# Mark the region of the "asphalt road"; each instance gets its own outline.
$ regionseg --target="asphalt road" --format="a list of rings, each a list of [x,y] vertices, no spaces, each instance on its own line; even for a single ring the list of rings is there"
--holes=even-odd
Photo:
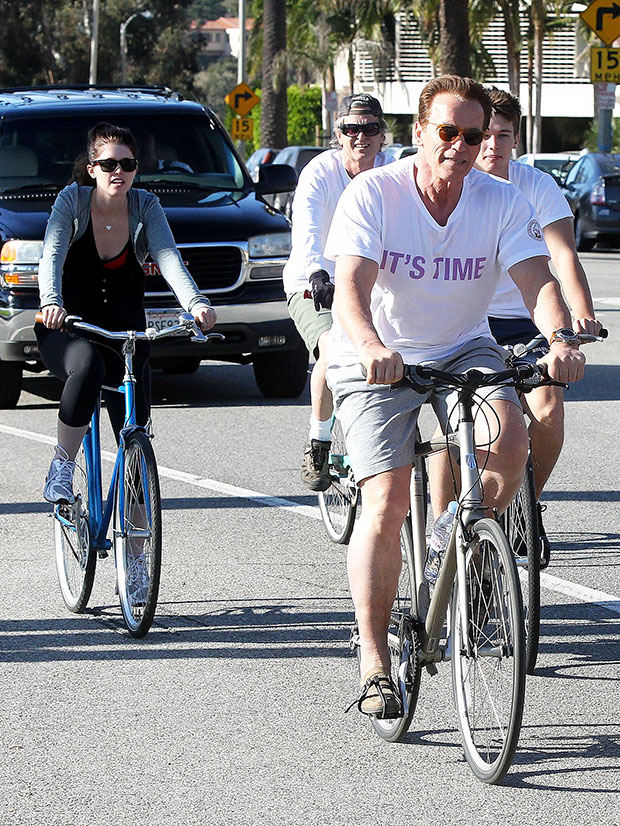
[[[328,542],[314,508],[316,500],[300,484],[298,470],[308,417],[308,395],[295,402],[265,402],[254,385],[251,368],[205,364],[193,377],[154,376],[156,446],[164,500],[164,564],[159,611],[148,638],[134,642],[123,630],[109,559],[99,566],[90,611],[77,617],[64,610],[55,576],[50,509],[40,496],[53,438],[58,385],[44,376],[28,378],[18,409],[0,412],[0,570],[5,589],[0,609],[0,823],[10,825],[193,824],[329,824],[333,826],[470,823],[483,824],[620,824],[620,509],[619,504],[620,254],[610,251],[583,255],[598,310],[611,333],[608,342],[589,346],[587,377],[567,394],[567,444],[545,494],[553,560],[545,580],[541,651],[536,675],[528,678],[524,724],[515,763],[501,788],[477,783],[462,757],[447,665],[433,678],[423,674],[420,703],[406,741],[391,746],[379,740],[361,714],[342,712],[356,693],[357,675],[346,641],[352,617],[343,549]]]

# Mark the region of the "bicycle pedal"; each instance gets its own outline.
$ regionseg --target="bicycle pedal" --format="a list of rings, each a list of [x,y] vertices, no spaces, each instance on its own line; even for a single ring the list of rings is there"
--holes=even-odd
[[[99,549],[97,552],[98,556],[98,559],[104,559],[109,557],[109,555],[107,551],[103,549]]]

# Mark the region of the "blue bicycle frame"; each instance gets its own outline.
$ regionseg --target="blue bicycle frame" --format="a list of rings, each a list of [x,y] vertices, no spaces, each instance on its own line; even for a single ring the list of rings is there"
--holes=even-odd
[[[118,387],[106,387],[106,389],[124,394],[125,400],[125,414],[124,425],[121,431],[118,449],[104,510],[102,478],[100,427],[100,396],[83,441],[87,470],[89,497],[88,509],[91,545],[102,557],[111,549],[112,544],[107,535],[115,502],[114,494],[118,487],[118,510],[120,522],[118,527],[121,533],[125,534],[124,515],[125,488],[124,481],[125,441],[128,434],[137,430],[146,431],[145,427],[140,426],[136,423],[135,404],[135,377],[133,373],[133,354],[135,342],[129,340],[124,343],[123,352],[126,367],[122,385]],[[146,512],[149,518],[151,508],[148,494],[148,490],[144,490]]]

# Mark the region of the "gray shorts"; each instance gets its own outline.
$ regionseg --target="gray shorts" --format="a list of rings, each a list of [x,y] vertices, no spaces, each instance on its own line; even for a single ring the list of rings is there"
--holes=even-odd
[[[363,376],[360,363],[346,366],[328,366],[326,378],[333,395],[336,415],[341,422],[354,475],[358,482],[377,474],[413,463],[416,427],[419,409],[424,402],[430,402],[444,432],[448,426],[455,426],[456,422],[448,423],[455,410],[456,392],[447,388],[423,395],[408,387],[393,388],[368,384]],[[505,351],[489,338],[481,337],[466,344],[446,359],[431,363],[438,369],[453,372],[463,372],[475,367],[485,373],[504,369],[503,355]],[[477,396],[486,399],[504,399],[520,406],[516,391],[511,387],[488,387],[479,389]]]
[[[318,342],[322,334],[330,329],[332,325],[332,311],[324,308],[317,312],[312,299],[304,297],[304,292],[300,291],[288,297],[288,311],[309,352],[318,358]]]

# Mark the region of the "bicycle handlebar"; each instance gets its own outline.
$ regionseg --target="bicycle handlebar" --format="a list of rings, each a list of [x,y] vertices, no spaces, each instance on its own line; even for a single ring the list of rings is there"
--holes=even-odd
[[[546,365],[532,364],[523,364],[497,372],[485,373],[474,368],[464,373],[452,373],[436,369],[428,365],[404,365],[404,380],[418,388],[423,387],[425,392],[435,385],[439,385],[467,389],[473,391],[481,387],[506,384],[528,384],[531,388],[543,383],[549,383],[546,369]]]
[[[194,317],[189,313],[181,313],[177,324],[158,331],[153,328],[149,328],[145,331],[111,331],[83,321],[80,316],[66,316],[61,327],[69,333],[73,330],[88,333],[112,340],[146,340],[151,341],[181,332],[186,332],[192,335],[194,341],[201,342],[216,338],[225,339],[224,335],[217,333],[202,333],[197,326]],[[43,314],[39,311],[34,318],[38,322],[43,322]]]
[[[527,344],[519,343],[512,345],[503,345],[510,350],[510,355],[515,358],[521,357],[546,341],[545,335],[540,334],[531,339]],[[609,331],[605,328],[601,328],[598,335],[583,333],[577,334],[579,344],[583,344],[602,341],[608,337]]]

